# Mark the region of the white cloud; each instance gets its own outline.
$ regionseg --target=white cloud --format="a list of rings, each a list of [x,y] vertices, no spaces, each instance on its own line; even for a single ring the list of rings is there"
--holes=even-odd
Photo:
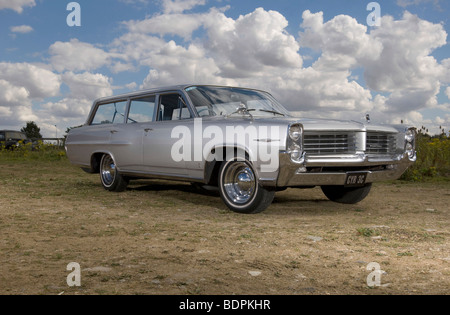
[[[317,61],[313,64],[313,68],[323,73],[331,71],[329,80],[333,77],[337,78],[338,73],[350,71],[354,68],[363,68],[366,87],[374,92],[383,92],[387,97],[378,97],[377,102],[369,97],[372,106],[362,107],[368,110],[372,107],[374,111],[389,113],[415,113],[424,108],[437,106],[437,95],[440,90],[441,84],[450,81],[450,62],[443,61],[439,63],[431,54],[435,49],[445,45],[447,35],[442,24],[435,24],[421,19],[406,11],[401,19],[397,20],[389,16],[383,16],[381,26],[367,33],[367,27],[358,23],[351,16],[339,15],[327,22],[323,22],[323,14],[304,11],[302,26],[305,30],[300,33],[300,45],[322,52]],[[347,85],[346,80],[342,80],[336,84],[335,95],[327,93],[335,100],[339,100],[339,84]],[[327,96],[326,92],[318,98],[322,101],[315,100],[319,105]],[[350,107],[339,101],[343,110]],[[333,90],[332,85],[328,82],[326,88]],[[388,114],[381,115],[385,120]]]
[[[122,2],[128,4],[148,4],[150,0],[119,0],[119,2]]]
[[[206,46],[221,70],[221,76],[228,78],[250,77],[264,72],[269,73],[274,68],[302,68],[302,57],[298,54],[299,46],[294,37],[285,30],[289,23],[284,16],[275,11],[266,11],[262,8],[257,8],[254,12],[240,17],[236,20],[226,17],[223,12],[214,11],[206,18],[204,26],[208,34]]]
[[[433,106],[437,103],[436,97],[440,90],[442,79],[445,75],[446,70],[444,66],[438,63],[436,59],[430,55],[432,51],[446,44],[447,34],[441,24],[436,24],[423,20],[405,11],[402,19],[396,20],[389,16],[382,17],[382,27],[371,31],[370,36],[375,41],[379,41],[383,47],[380,57],[375,60],[370,60],[362,64],[365,71],[364,76],[368,87],[376,91],[393,93],[387,103],[395,110],[407,112]]]
[[[110,60],[111,56],[103,50],[89,43],[81,42],[77,39],[73,39],[68,42],[57,42],[50,46],[49,51],[51,57],[50,61],[53,66],[58,72],[62,72],[66,70],[73,71],[89,71],[97,69],[110,64]]]
[[[202,25],[204,14],[195,14],[189,15],[178,13],[166,14],[159,15],[140,21],[130,21],[123,23],[126,25],[130,32],[134,33],[151,34],[158,34],[162,36],[167,35],[177,35],[185,39],[190,39],[192,32],[199,28]]]
[[[418,5],[428,3],[432,3],[438,8],[440,8],[439,2],[441,1],[439,0],[397,0],[397,4],[402,7],[406,8],[406,7],[414,5]]]
[[[3,127],[21,125],[23,122],[38,119],[33,110],[32,106],[34,101],[38,101],[47,98],[57,96],[60,90],[61,80],[59,76],[48,70],[38,66],[26,63],[8,63],[0,62],[0,123]]]
[[[163,39],[136,32],[130,32],[114,40],[111,46],[111,53],[115,54],[119,58],[129,63],[134,62],[140,64],[151,56],[155,50],[167,43]]]
[[[100,74],[94,74],[87,72],[80,74],[76,74],[72,72],[67,72],[62,75],[62,79],[65,84],[69,86],[71,93],[71,97],[78,100],[83,99],[92,101],[98,98],[109,96],[113,95],[113,91],[111,85],[111,79],[104,75]]]
[[[26,25],[22,25],[20,26],[14,26],[10,28],[11,32],[16,33],[24,34],[29,33],[33,31],[33,28],[30,26]]]
[[[368,84],[373,90],[391,92],[395,90],[404,89],[434,89],[437,80],[443,73],[444,69],[430,54],[433,50],[446,44],[446,40],[447,34],[441,24],[436,24],[420,19],[416,16],[406,12],[401,20],[395,20],[389,16],[382,17],[382,26],[372,31],[370,35],[372,39],[382,43],[383,49],[380,58],[371,63],[365,64],[366,75],[365,76]]]
[[[44,99],[42,98],[57,96],[59,92],[61,81],[58,75],[46,69],[27,63],[10,63],[0,62],[0,79],[8,82],[13,86],[26,89],[29,94],[29,97],[33,99]],[[0,94],[5,93],[4,91],[0,91]]]
[[[301,26],[304,28],[304,32],[300,32],[300,44],[323,53],[317,62],[316,68],[320,67],[323,71],[332,70],[347,70],[368,60],[376,60],[380,55],[382,48],[382,44],[378,41],[372,40],[367,32],[367,27],[358,23],[356,19],[346,15],[339,15],[324,24],[322,12],[312,13],[307,9],[303,14],[303,22]]]
[[[138,86],[136,82],[132,82],[127,84],[126,83],[125,87],[130,90],[135,90]]]
[[[5,80],[0,79],[0,107],[6,108],[6,106],[21,105],[30,103],[28,90],[24,87],[16,86],[13,85],[9,82]]]
[[[206,1],[207,0],[161,0],[164,13],[182,13],[182,12],[190,10],[197,6],[204,5],[205,5]]]
[[[0,124],[2,128],[9,129],[21,129],[16,126],[23,126],[25,121],[35,121],[39,119],[30,106],[17,106],[10,108],[0,106]]]
[[[41,121],[51,123],[63,119],[80,121],[84,121],[87,117],[94,102],[86,99],[64,98],[56,102],[49,102],[41,105],[41,109],[39,113],[42,118]]]
[[[145,62],[148,66],[152,68],[143,83],[142,88],[149,88],[153,86],[157,86],[190,83],[226,83],[226,80],[222,79],[218,76],[219,69],[213,59],[206,57],[205,52],[203,48],[192,44],[187,48],[176,45],[176,42],[171,41],[152,53]]]
[[[15,11],[18,13],[22,13],[24,9],[24,7],[32,7],[36,5],[35,0],[0,0],[0,10],[6,9],[10,9]]]
[[[441,125],[446,123],[446,120],[441,118],[442,117],[437,116],[435,119],[435,123],[438,125]]]

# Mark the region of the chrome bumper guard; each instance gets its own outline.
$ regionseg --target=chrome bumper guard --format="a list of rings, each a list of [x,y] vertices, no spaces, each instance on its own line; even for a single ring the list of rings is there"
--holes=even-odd
[[[279,161],[280,163],[279,175],[277,181],[277,187],[324,186],[345,185],[346,180],[348,173],[356,171],[367,173],[366,183],[398,179],[416,160],[416,155],[410,157],[407,153],[394,157],[372,157],[363,153],[345,156],[319,156],[309,157],[304,154],[302,159],[298,162],[294,162],[291,158],[289,153],[284,151],[280,153]]]

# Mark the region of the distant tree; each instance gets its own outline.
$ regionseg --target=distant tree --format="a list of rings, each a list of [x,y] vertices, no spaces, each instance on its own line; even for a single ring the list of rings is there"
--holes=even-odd
[[[27,122],[25,127],[22,128],[21,131],[22,132],[26,134],[27,138],[32,139],[42,139],[42,136],[40,132],[40,129],[34,121],[29,121],[31,122]]]

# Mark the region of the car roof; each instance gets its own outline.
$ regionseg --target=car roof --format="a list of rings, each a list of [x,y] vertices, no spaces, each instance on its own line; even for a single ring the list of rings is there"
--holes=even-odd
[[[160,87],[132,92],[129,93],[105,97],[95,100],[95,104],[99,103],[108,102],[112,100],[128,99],[129,98],[143,95],[151,93],[167,92],[172,91],[178,91],[187,89],[187,88],[196,86],[197,87],[203,86],[208,87],[206,86],[214,87],[239,88],[251,90],[258,90],[256,89],[241,87],[227,86],[208,84],[183,84],[181,85],[176,85]]]
[[[95,103],[101,103],[107,101],[109,101],[115,99],[123,99],[141,95],[144,94],[160,92],[169,91],[182,90],[188,87],[192,86],[192,84],[187,84],[183,85],[176,85],[170,86],[160,87],[149,89],[141,90],[124,94],[117,95],[113,96],[100,98],[96,100],[95,99]]]

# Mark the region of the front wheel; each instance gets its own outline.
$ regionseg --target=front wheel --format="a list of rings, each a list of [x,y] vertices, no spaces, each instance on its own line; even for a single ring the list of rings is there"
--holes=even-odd
[[[275,191],[268,190],[260,185],[256,174],[251,164],[248,160],[242,161],[235,159],[223,163],[220,168],[219,173],[219,191],[222,199],[229,209],[238,213],[249,214],[253,214],[262,212],[268,208],[274,199]]]
[[[116,165],[113,158],[108,154],[104,154],[101,160],[100,167],[100,175],[102,184],[105,189],[109,191],[120,192],[125,191],[128,185],[129,181],[121,175],[119,171],[117,170]]]
[[[358,203],[363,200],[367,197],[372,187],[372,184],[366,184],[365,186],[359,187],[332,186],[321,186],[323,192],[329,200],[339,203],[348,204],[354,204]]]

